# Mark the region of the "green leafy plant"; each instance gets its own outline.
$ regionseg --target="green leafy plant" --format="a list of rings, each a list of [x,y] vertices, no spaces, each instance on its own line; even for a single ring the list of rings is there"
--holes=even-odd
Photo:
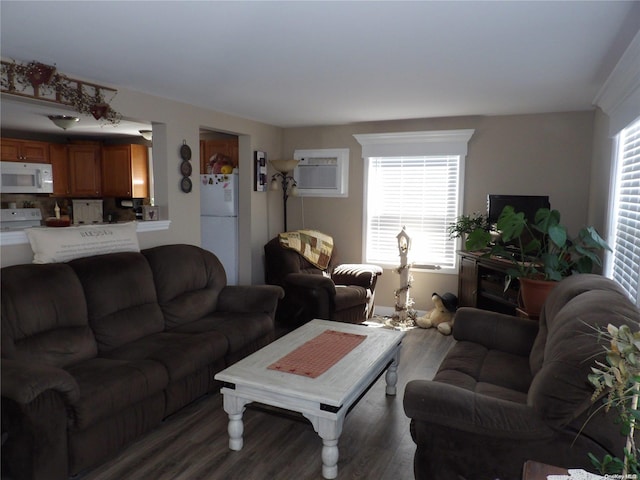
[[[448,228],[448,232],[450,239],[459,238],[476,230],[490,231],[490,226],[487,214],[475,212],[469,215],[465,214],[458,216],[455,222],[450,224]]]
[[[479,227],[469,234],[465,246],[469,250],[480,250],[489,248],[485,255],[497,256],[511,261],[513,267],[508,272],[512,279],[520,277],[558,281],[574,273],[590,273],[595,265],[601,265],[599,254],[602,250],[610,248],[593,227],[583,227],[575,237],[571,238],[566,227],[560,223],[560,213],[556,210],[542,208],[537,211],[533,223],[529,223],[523,212],[516,212],[513,206],[506,206],[499,217],[497,227],[501,240],[493,245],[491,233]]]
[[[592,373],[588,375],[588,380],[595,388],[591,401],[596,401],[603,396],[603,392],[607,392],[602,401],[604,407],[607,411],[613,408],[618,410],[621,429],[621,434],[626,437],[626,444],[623,452],[622,459],[608,455],[601,460],[589,453],[590,459],[602,474],[620,473],[624,476],[631,474],[640,474],[640,467],[637,456],[638,452],[634,437],[634,433],[640,421],[640,412],[638,405],[640,394],[640,331],[634,331],[627,325],[616,327],[610,324],[605,331],[600,332],[600,336],[606,340],[606,363],[596,361],[596,366],[592,368]]]

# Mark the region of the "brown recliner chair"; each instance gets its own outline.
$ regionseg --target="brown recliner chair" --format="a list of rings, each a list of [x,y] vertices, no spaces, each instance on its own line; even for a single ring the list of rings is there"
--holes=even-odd
[[[377,277],[382,274],[382,268],[376,265],[360,264],[349,264],[335,265],[331,262],[326,270],[319,269],[294,250],[282,246],[276,236],[265,245],[265,283],[280,286],[285,290],[285,297],[280,300],[276,314],[276,320],[289,327],[296,327],[316,318],[332,320],[349,323],[361,323],[372,316],[374,305],[374,294]],[[332,261],[336,258],[334,246]]]
[[[447,354],[433,380],[412,380],[407,384],[404,395],[404,409],[411,422],[411,435],[417,446],[414,461],[415,479],[420,480],[494,480],[520,480],[524,461],[531,460],[563,467],[593,470],[588,453],[601,459],[606,455],[621,457],[625,440],[613,409],[607,414],[599,402],[590,402],[594,389],[587,378],[596,361],[605,362],[603,343],[598,341],[597,328],[626,324],[637,330],[640,317],[638,310],[614,281],[598,275],[582,274],[569,277],[558,284],[545,302],[539,322],[467,307],[457,310],[453,332],[456,343]]]

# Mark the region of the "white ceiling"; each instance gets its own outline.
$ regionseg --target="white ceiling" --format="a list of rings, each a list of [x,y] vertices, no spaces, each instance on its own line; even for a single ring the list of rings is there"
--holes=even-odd
[[[599,89],[640,26],[640,2],[606,1],[464,1],[248,2],[105,1],[43,2],[3,0],[0,4],[1,55],[5,59],[55,64],[60,72],[99,83],[144,92],[284,127],[339,124],[368,121],[466,115],[531,113],[590,109]],[[2,111],[3,126],[10,120]]]

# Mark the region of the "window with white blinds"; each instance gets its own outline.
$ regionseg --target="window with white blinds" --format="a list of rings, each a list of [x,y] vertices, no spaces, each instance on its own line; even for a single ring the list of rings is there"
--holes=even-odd
[[[460,210],[460,187],[463,157],[459,155],[430,155],[425,156],[395,156],[367,158],[367,182],[365,252],[367,262],[391,266],[398,266],[399,258],[397,236],[404,226],[412,240],[409,258],[415,268],[440,268],[443,272],[456,270],[456,241],[450,239],[446,228],[454,221]]]
[[[613,252],[608,255],[607,268],[607,275],[620,283],[637,305],[640,305],[640,291],[639,287],[640,277],[640,118],[619,133],[618,139],[618,150],[615,168],[615,180],[612,207],[610,213],[610,242]]]

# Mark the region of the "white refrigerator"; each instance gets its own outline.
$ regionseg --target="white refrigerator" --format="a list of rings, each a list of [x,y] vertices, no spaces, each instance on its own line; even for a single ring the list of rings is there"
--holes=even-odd
[[[219,259],[224,267],[229,285],[238,285],[238,174],[212,174],[210,175],[201,175],[200,197],[201,201],[201,247],[214,253]]]

